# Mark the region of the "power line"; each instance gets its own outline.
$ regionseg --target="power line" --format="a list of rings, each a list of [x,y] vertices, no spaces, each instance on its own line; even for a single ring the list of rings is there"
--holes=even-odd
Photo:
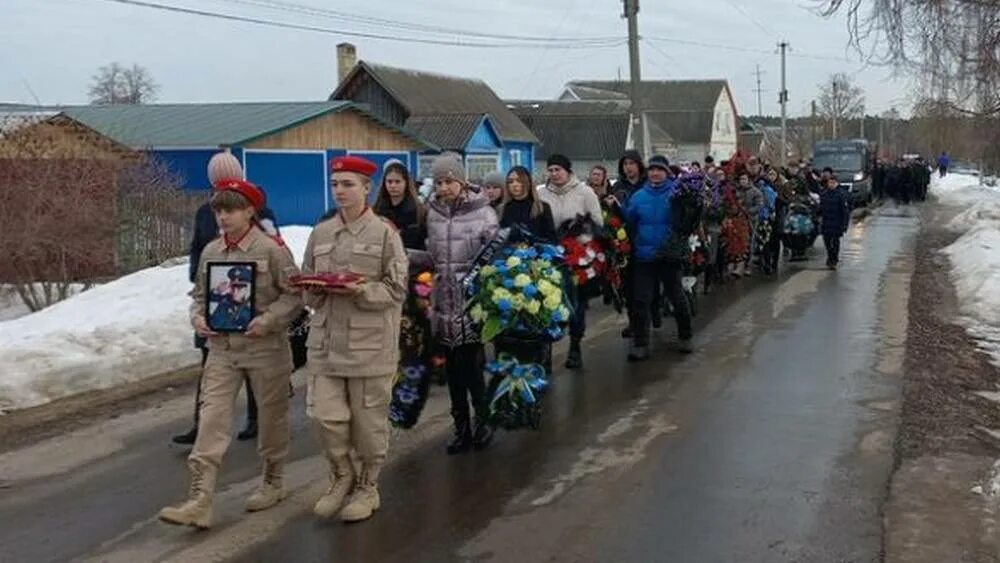
[[[319,33],[400,42],[476,48],[493,48],[491,49],[536,47],[540,45],[523,42],[468,42],[457,38],[453,40],[435,39],[412,37],[403,37],[374,33],[344,30],[278,21],[267,19],[195,9],[139,0],[101,0],[103,1],[170,12],[248,23],[272,27],[314,32]],[[614,43],[591,44],[581,41],[562,44],[548,44],[548,47],[555,49],[581,49],[617,47],[625,44],[628,40],[623,38]]]
[[[411,32],[443,33],[480,39],[491,39],[521,41],[539,43],[583,43],[604,45],[621,41],[623,37],[609,36],[585,38],[571,37],[544,37],[517,35],[488,33],[458,29],[348,13],[323,8],[273,0],[216,0],[239,5],[258,7],[286,13],[297,13],[322,17],[341,22],[347,22],[371,26],[385,27]]]
[[[776,34],[760,22],[735,2],[731,0],[723,0],[728,4],[739,12],[747,19],[767,35],[772,36],[776,35]]]
[[[645,38],[655,41],[724,50],[746,53],[766,54],[773,55],[774,51],[770,49],[720,44],[663,37],[645,36]],[[793,57],[806,58],[820,60],[829,60],[843,62],[853,62],[845,57],[838,57],[830,55],[803,53],[788,53],[788,57]]]

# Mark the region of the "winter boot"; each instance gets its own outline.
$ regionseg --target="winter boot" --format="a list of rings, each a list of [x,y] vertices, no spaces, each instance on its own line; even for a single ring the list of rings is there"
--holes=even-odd
[[[689,338],[685,339],[679,339],[677,346],[678,351],[684,354],[693,354],[694,350],[692,339]]]
[[[319,518],[329,519],[340,511],[348,494],[352,491],[354,484],[354,470],[349,458],[344,458],[332,461],[329,479],[331,484],[325,492],[314,505],[314,512]]]
[[[454,455],[467,452],[472,446],[473,438],[468,414],[461,414],[453,413],[454,423],[454,437],[451,442],[447,445],[446,451],[448,455]]]
[[[568,369],[580,369],[583,367],[583,363],[581,345],[581,339],[574,337],[571,340],[569,352],[564,366]]]
[[[163,508],[159,513],[159,518],[163,521],[171,524],[189,526],[205,529],[210,528],[212,515],[212,505],[216,479],[216,469],[192,460],[188,462],[191,473],[191,482],[187,501],[177,506]]]
[[[380,508],[380,498],[377,486],[377,482],[380,466],[371,464],[364,464],[361,473],[356,481],[354,490],[347,504],[340,513],[341,520],[345,522],[358,522],[370,518],[374,512]]]
[[[473,435],[473,448],[476,450],[482,450],[487,448],[490,444],[494,435],[494,429],[489,423],[487,417],[477,415]]]
[[[277,504],[286,497],[286,493],[283,486],[283,474],[284,465],[280,463],[265,461],[263,471],[262,482],[251,495],[247,500],[245,506],[246,511],[253,512],[265,510]]]
[[[197,437],[198,431],[197,424],[187,432],[182,434],[176,435],[172,437],[172,442],[179,445],[193,445],[195,442]]]
[[[633,344],[628,354],[627,358],[629,362],[642,362],[648,360],[650,356],[648,346],[646,345]]]

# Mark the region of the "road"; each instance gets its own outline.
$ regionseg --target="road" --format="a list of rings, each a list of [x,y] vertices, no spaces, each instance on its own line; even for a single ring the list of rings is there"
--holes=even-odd
[[[442,453],[449,423],[445,395],[438,389],[419,428],[394,437],[392,461],[382,477],[383,509],[369,522],[351,526],[315,521],[310,505],[324,487],[324,464],[304,415],[301,392],[295,402],[289,500],[264,513],[245,515],[240,509],[258,470],[253,445],[235,443],[226,459],[218,497],[215,528],[201,533],[161,525],[154,517],[158,508],[182,498],[187,484],[183,450],[164,445],[169,434],[185,425],[190,403],[179,399],[0,456],[0,561],[519,561],[668,561],[672,562],[787,561],[879,561],[882,535],[880,512],[892,466],[892,446],[898,418],[909,277],[916,212],[886,210],[853,225],[845,242],[842,268],[836,273],[821,268],[822,260],[790,265],[774,280],[751,279],[703,299],[696,325],[696,353],[684,358],[670,351],[671,323],[660,334],[652,362],[627,365],[619,318],[597,315],[586,345],[587,370],[575,375],[558,369],[541,431],[501,434],[490,451],[454,457]]]

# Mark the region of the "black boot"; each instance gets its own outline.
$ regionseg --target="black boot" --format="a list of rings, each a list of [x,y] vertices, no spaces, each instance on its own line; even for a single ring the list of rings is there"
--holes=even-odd
[[[195,442],[197,437],[198,431],[197,424],[187,432],[183,434],[176,435],[172,437],[172,442],[176,444],[183,445],[193,445]]]
[[[642,362],[649,359],[649,351],[647,345],[632,344],[627,358],[629,362]]]
[[[448,455],[454,455],[467,452],[471,448],[473,438],[468,414],[453,414],[455,428],[454,429],[454,438],[447,446],[446,451]]]
[[[579,369],[583,367],[582,353],[581,348],[581,341],[577,338],[572,338],[571,340],[569,352],[564,366],[568,369]]]
[[[628,339],[632,338],[632,331],[630,327],[625,327],[621,332],[621,337],[624,339]]]
[[[245,441],[255,439],[258,434],[258,426],[256,418],[248,418],[244,429],[238,433],[237,438],[240,441]]]
[[[475,450],[482,450],[487,448],[490,444],[493,438],[494,430],[485,417],[476,416],[475,428],[473,434],[473,446]]]

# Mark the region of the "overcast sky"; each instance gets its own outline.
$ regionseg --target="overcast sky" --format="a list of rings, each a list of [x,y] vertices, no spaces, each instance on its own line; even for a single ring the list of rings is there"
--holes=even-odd
[[[393,66],[482,78],[504,98],[555,98],[568,80],[628,77],[627,47],[623,46],[575,50],[548,48],[487,49],[406,43],[269,27],[119,4],[103,0],[0,0],[0,102],[85,103],[89,79],[99,66],[114,61],[146,65],[160,85],[160,102],[295,100],[325,99],[336,85],[335,44],[347,40],[357,45],[360,58]],[[787,65],[791,115],[805,114],[821,83],[831,72],[849,72],[865,90],[870,115],[895,106],[906,112],[911,91],[906,81],[891,80],[887,68],[865,68],[848,48],[844,16],[825,20],[811,11],[813,0],[755,0],[751,3],[740,0],[641,0],[640,21],[642,72],[645,79],[728,78],[741,114],[756,114],[756,64],[762,66],[764,113],[779,114],[780,61],[775,45],[783,38],[793,46]],[[372,0],[358,1],[282,0],[290,3],[444,28],[533,37],[625,37],[627,33],[620,0],[514,0],[487,2],[464,0]],[[381,28],[263,7],[265,0],[148,0],[159,3],[333,29],[385,33]]]

